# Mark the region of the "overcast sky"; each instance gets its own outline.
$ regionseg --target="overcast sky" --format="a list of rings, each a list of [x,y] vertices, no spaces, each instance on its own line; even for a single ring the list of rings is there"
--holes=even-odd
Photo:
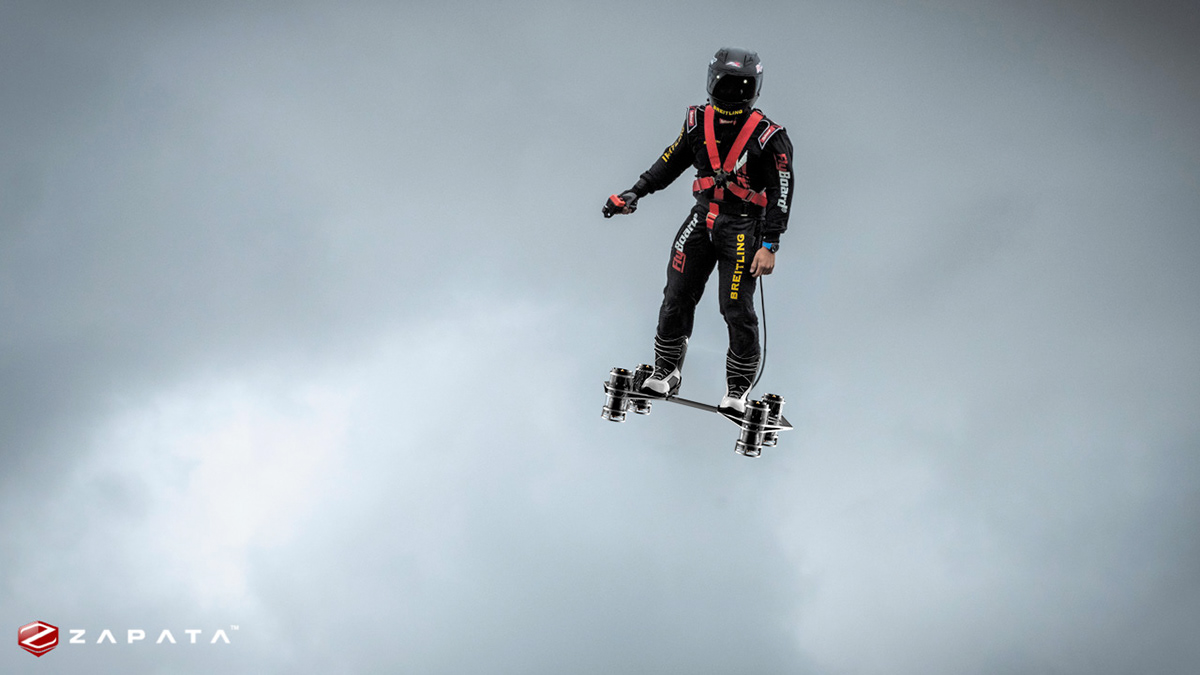
[[[875,1],[692,3],[308,3],[0,2],[0,631],[42,619],[64,630],[60,647],[37,660],[11,643],[0,651],[2,672],[330,673],[1172,673],[1200,670],[1200,82],[1199,14],[1194,3]],[[671,241],[691,202],[687,179],[643,201],[633,217],[601,218],[605,196],[627,188],[675,137],[689,104],[703,103],[707,59],[724,44],[757,49],[766,68],[760,107],[789,131],[796,152],[795,205],[775,273],[766,279],[767,365],[757,393],[779,392],[796,427],[756,461],[734,455],[735,427],[690,408],[661,406],[620,426],[599,418],[607,370],[648,361]],[[725,333],[711,290],[699,308],[682,393],[714,403],[722,392]],[[85,629],[87,645],[66,644],[68,628]],[[146,630],[148,640],[126,645],[126,630]],[[167,628],[182,644],[151,643]],[[93,644],[106,628],[120,644]]]

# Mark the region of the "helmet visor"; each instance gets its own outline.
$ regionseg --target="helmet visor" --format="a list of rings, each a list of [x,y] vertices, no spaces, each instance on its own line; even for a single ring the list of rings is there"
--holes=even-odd
[[[756,82],[754,77],[750,77],[735,75],[721,75],[711,90],[711,97],[717,100],[729,102],[739,102],[750,101],[755,97],[756,89]]]

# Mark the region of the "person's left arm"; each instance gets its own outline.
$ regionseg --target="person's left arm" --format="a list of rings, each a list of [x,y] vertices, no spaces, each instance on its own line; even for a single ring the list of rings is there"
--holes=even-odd
[[[772,251],[778,248],[781,237],[787,229],[793,194],[792,146],[785,129],[780,128],[770,136],[759,160],[764,163],[765,187],[767,198],[765,213],[765,226],[763,232],[763,246],[756,252],[751,264],[751,274],[756,277],[773,272],[776,254]]]

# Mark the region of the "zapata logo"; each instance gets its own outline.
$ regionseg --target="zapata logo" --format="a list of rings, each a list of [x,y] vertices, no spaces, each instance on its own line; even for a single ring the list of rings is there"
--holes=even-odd
[[[19,646],[35,656],[39,657],[55,648],[58,644],[58,627],[49,624],[42,621],[37,621],[18,628],[18,642]]]

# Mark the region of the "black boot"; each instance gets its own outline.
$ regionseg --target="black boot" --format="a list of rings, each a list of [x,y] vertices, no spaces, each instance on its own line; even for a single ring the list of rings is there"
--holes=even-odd
[[[744,413],[749,392],[758,371],[759,361],[758,352],[749,358],[738,357],[730,351],[727,354],[726,370],[727,390],[718,408],[722,411],[735,413],[739,415]]]
[[[681,367],[686,353],[688,338],[684,336],[671,339],[664,339],[656,335],[655,342],[655,356],[654,369],[650,376],[642,383],[642,391],[646,393],[661,397],[668,397],[677,394],[681,383]]]

